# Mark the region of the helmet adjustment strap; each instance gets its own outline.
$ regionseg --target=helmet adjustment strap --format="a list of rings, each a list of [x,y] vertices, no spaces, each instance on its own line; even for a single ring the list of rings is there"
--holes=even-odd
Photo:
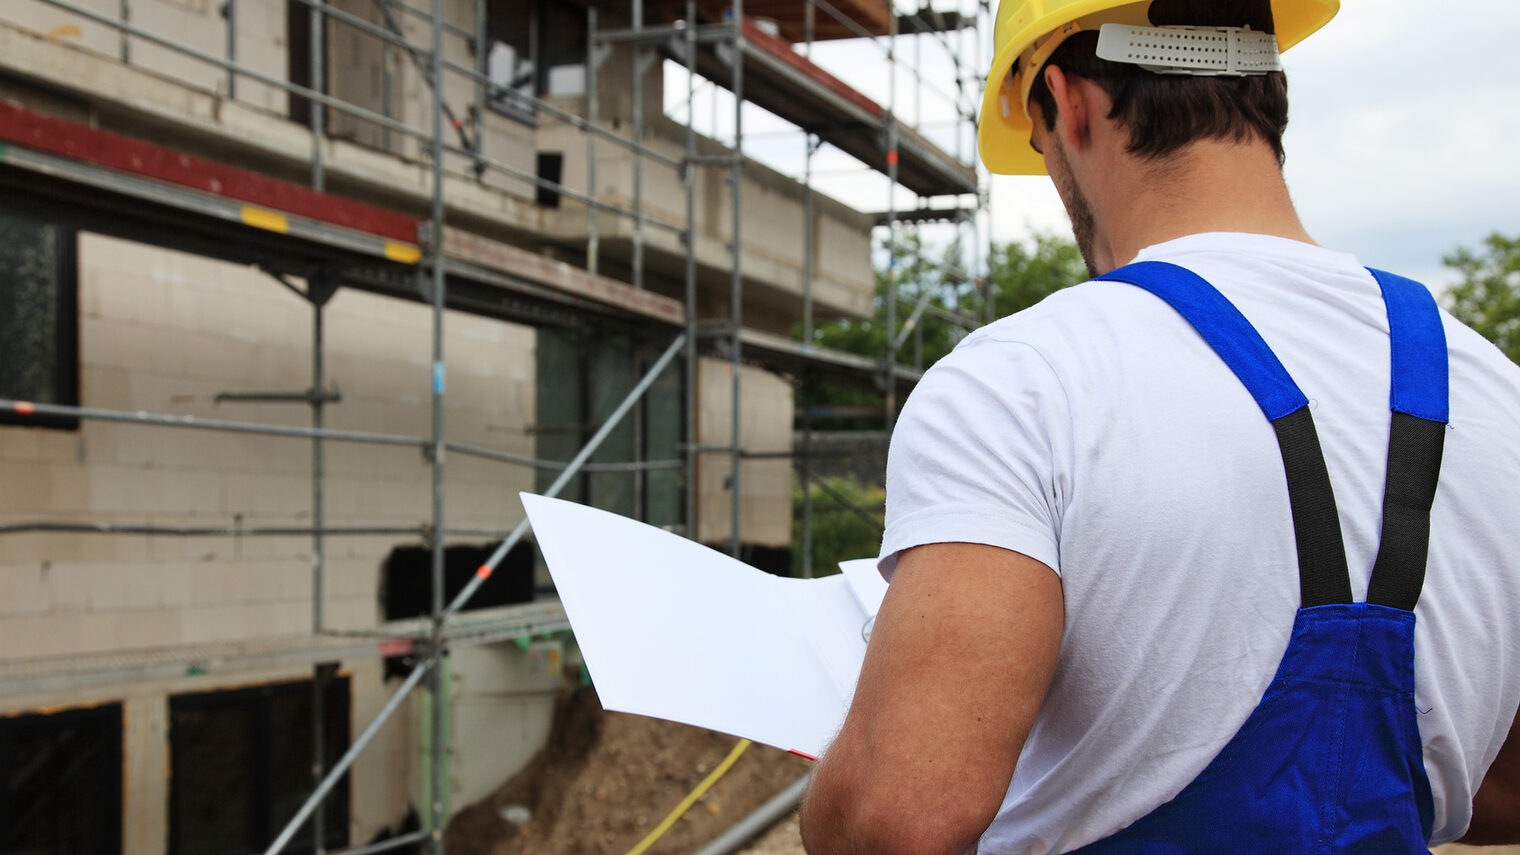
[[[1273,34],[1237,27],[1207,27],[1185,26],[1145,27],[1109,23],[1101,25],[1096,56],[1109,61],[1137,65],[1153,73],[1204,76],[1242,76],[1263,75],[1282,70],[1277,41]]]

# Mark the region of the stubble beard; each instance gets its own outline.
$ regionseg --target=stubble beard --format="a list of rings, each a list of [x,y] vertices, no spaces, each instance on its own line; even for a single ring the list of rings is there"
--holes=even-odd
[[[1096,221],[1090,204],[1074,179],[1062,144],[1057,136],[1051,135],[1048,143],[1051,147],[1051,158],[1057,167],[1050,171],[1071,223],[1075,240],[1090,277],[1097,277],[1100,272],[1094,262],[1093,247],[1096,230]]]

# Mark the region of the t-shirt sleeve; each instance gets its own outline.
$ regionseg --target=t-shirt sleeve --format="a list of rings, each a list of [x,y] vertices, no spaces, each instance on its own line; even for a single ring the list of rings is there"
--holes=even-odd
[[[909,396],[894,430],[889,449],[886,480],[886,525],[878,566],[889,579],[900,551],[929,543],[966,542],[997,546],[1029,556],[1060,572],[1059,538],[1062,513],[1069,490],[1070,406],[1065,390],[1047,360],[1033,346],[1020,342],[983,338],[967,342],[934,365]]]

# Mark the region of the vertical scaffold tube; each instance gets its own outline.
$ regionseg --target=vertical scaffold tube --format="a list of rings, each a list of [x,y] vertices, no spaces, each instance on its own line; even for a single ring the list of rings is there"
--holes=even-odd
[[[599,209],[595,204],[598,193],[596,132],[586,134],[587,156],[587,198],[588,236],[586,266],[590,273],[597,274],[599,269]],[[593,129],[597,128],[599,103],[598,80],[600,44],[597,39],[598,25],[597,9],[593,7],[587,9],[588,51],[587,64],[587,126]]]
[[[325,27],[324,0],[313,0],[309,10],[310,46],[310,88],[319,93],[327,94],[325,75]],[[311,185],[313,189],[320,191],[325,189],[325,172],[323,142],[325,131],[326,106],[308,98],[308,107],[310,111],[309,122],[311,133]]]
[[[428,654],[434,665],[428,669],[431,716],[431,753],[428,815],[429,849],[432,855],[442,855],[444,818],[443,737],[444,693],[448,688],[442,677],[445,652],[443,648],[445,547],[444,530],[445,441],[444,428],[446,378],[444,356],[444,311],[446,303],[446,286],[443,227],[444,223],[444,141],[443,137],[444,99],[443,37],[444,13],[442,0],[432,0],[431,66],[432,92],[432,210],[430,243],[432,286],[432,440],[431,453],[432,497],[431,562],[432,578],[432,640]]]
[[[743,79],[745,46],[743,0],[733,0],[734,47],[731,67],[735,130],[731,176],[732,219],[731,238],[732,271],[730,292],[731,358],[731,515],[730,554],[737,558],[741,553],[742,459],[742,418],[741,395],[742,349],[740,332],[742,328],[742,228],[741,205],[743,170],[743,124],[742,119],[744,98]]]
[[[325,570],[325,541],[323,531],[325,523],[325,502],[324,489],[325,471],[324,438],[318,434],[312,438],[312,629],[314,636],[324,631]],[[325,381],[324,353],[325,349],[324,305],[328,292],[326,282],[315,276],[307,281],[307,294],[312,310],[312,375],[310,401],[312,425],[318,430],[325,428],[325,403],[323,392]],[[318,787],[325,775],[326,737],[325,726],[325,666],[319,663],[314,668],[312,685],[313,785]],[[317,810],[312,816],[313,852],[321,855],[325,846],[325,811]]]
[[[635,289],[642,289],[644,285],[643,187],[644,105],[644,81],[646,50],[637,35],[630,44],[632,76],[632,133],[636,144],[633,148],[632,203],[634,214],[632,248],[632,284]],[[636,35],[643,29],[643,0],[631,0],[632,27]]]
[[[695,72],[698,21],[695,0],[688,0],[686,7],[685,57],[687,78],[687,101],[683,174],[686,195],[685,268],[685,307],[687,323],[684,366],[685,413],[684,426],[684,521],[686,538],[698,540],[697,521],[698,460],[697,447],[698,310],[697,287],[696,179],[696,134],[694,126]]]

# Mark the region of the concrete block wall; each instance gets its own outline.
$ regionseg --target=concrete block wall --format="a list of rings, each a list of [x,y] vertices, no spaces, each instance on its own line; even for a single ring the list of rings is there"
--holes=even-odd
[[[792,469],[790,459],[743,460],[740,469],[740,526],[743,543],[782,548],[791,544],[792,506]],[[787,380],[757,368],[741,367],[740,392],[742,398],[740,440],[744,449],[754,452],[790,451],[794,408],[793,388]],[[704,543],[726,543],[731,536],[733,491],[726,483],[732,472],[731,457],[725,453],[698,454],[698,508],[697,539]],[[699,367],[698,445],[725,446],[732,444],[732,362],[702,358]]]
[[[100,236],[80,235],[79,248],[81,398],[84,406],[294,425],[311,423],[305,404],[214,403],[218,391],[302,391],[310,385],[312,311],[304,301],[258,271]],[[82,534],[0,535],[0,642],[13,658],[304,634],[312,628],[312,545],[309,537],[194,537]],[[77,432],[0,426],[0,481],[15,486],[0,492],[0,521],[49,520],[166,525],[306,526],[312,519],[311,441],[85,420]],[[330,427],[425,436],[430,432],[431,314],[427,306],[340,290],[326,310],[328,380],[344,397],[326,410]],[[446,319],[447,435],[454,440],[523,455],[532,454],[534,332],[527,328],[450,312]],[[326,523],[420,527],[431,520],[431,473],[418,449],[327,442]],[[328,629],[359,628],[376,623],[381,562],[394,546],[421,542],[407,536],[343,536],[327,540],[324,608]],[[447,523],[457,527],[507,529],[522,518],[516,492],[533,486],[530,471],[453,454],[446,469]]]
[[[0,17],[58,43],[77,46],[90,52],[120,59],[125,41],[129,64],[203,91],[227,94],[227,71],[142,38],[122,35],[118,29],[36,0],[12,0],[0,8]],[[227,59],[227,24],[221,13],[223,0],[131,0],[130,25],[218,58]],[[236,62],[253,70],[282,80],[286,75],[286,13],[284,0],[233,0],[236,6]],[[238,101],[283,114],[288,100],[283,90],[241,76],[236,84]],[[120,0],[71,0],[72,4],[119,21],[121,13]]]

